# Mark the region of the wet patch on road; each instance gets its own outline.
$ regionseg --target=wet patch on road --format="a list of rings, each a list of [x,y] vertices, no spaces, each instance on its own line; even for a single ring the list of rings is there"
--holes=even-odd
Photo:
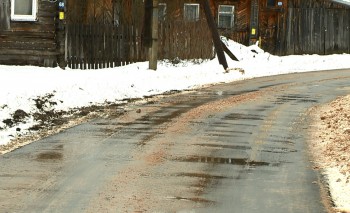
[[[181,177],[190,177],[197,178],[214,179],[230,179],[230,177],[228,177],[220,175],[212,175],[204,173],[179,173],[174,176]]]
[[[206,147],[210,148],[227,149],[233,149],[244,150],[248,150],[252,148],[249,146],[234,145],[230,145],[214,144],[193,144],[196,146]]]
[[[232,113],[233,114],[230,114],[224,117],[223,120],[251,120],[255,121],[260,120],[264,120],[264,116],[260,115],[250,114]]]
[[[260,166],[270,166],[277,167],[281,165],[281,163],[279,162],[274,163],[259,161],[251,161],[247,158],[231,158],[217,157],[197,156],[190,156],[186,157],[179,157],[172,160],[175,161],[182,162],[199,163],[218,164],[232,165],[247,166],[253,166],[251,167]]]
[[[244,151],[251,150],[251,146],[236,145],[232,145],[214,144],[194,144],[194,146],[207,147],[207,148],[222,149],[242,150]],[[258,151],[262,152],[271,153],[277,153],[275,154],[281,153],[279,154],[286,153],[290,153],[297,152],[297,150],[295,149],[284,148],[274,147],[265,147],[265,148]]]
[[[41,161],[52,161],[59,160],[63,159],[63,154],[58,152],[50,151],[49,152],[45,152],[38,154],[36,160]]]
[[[180,197],[176,196],[178,197],[169,197],[166,199],[171,199],[185,201],[189,201],[197,203],[211,205],[213,205],[217,202],[209,200],[197,197],[187,197],[189,198],[184,197]]]
[[[287,95],[282,95],[277,97],[275,103],[276,104],[283,104],[288,102],[305,103],[316,103],[320,102],[318,100],[313,98],[309,95],[290,94],[289,94]]]

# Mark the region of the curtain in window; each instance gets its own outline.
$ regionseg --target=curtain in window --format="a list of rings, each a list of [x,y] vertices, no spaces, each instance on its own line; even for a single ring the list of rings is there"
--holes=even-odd
[[[184,13],[185,15],[185,19],[191,21],[195,21],[199,19],[199,5],[185,5]]]
[[[14,3],[14,14],[17,15],[33,15],[32,12],[32,4],[33,4],[32,0],[15,0]]]

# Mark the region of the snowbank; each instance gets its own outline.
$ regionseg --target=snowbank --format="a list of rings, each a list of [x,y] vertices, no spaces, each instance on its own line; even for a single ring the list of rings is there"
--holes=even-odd
[[[31,132],[30,128],[39,123],[38,119],[40,112],[50,112],[67,111],[71,109],[94,105],[101,105],[107,102],[119,102],[125,99],[136,98],[163,93],[172,90],[196,89],[204,85],[242,80],[249,78],[297,72],[313,71],[346,68],[350,68],[350,54],[324,56],[314,55],[292,56],[278,57],[265,52],[255,45],[247,47],[232,41],[223,39],[231,51],[235,54],[239,61],[233,61],[228,58],[229,72],[224,72],[223,68],[218,64],[217,59],[208,60],[181,61],[176,64],[166,61],[159,62],[158,71],[148,70],[148,62],[138,63],[122,67],[99,70],[77,70],[53,68],[45,68],[29,66],[6,66],[0,65],[0,145],[5,145],[18,136]],[[245,70],[245,75],[233,70]]]

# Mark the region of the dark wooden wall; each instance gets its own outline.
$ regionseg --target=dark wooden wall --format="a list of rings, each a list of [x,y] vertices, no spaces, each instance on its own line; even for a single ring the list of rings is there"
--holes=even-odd
[[[346,7],[333,2],[321,0],[317,1],[305,0],[302,1],[298,0],[290,1],[287,16],[286,43],[285,54],[327,54],[350,53],[350,7]]]
[[[57,55],[56,28],[57,4],[46,1],[38,1],[38,8],[37,21],[33,22],[19,21],[10,21],[10,0],[0,0],[0,64],[21,65],[53,66],[57,66]]]
[[[286,20],[285,13],[287,9],[288,1],[286,0],[279,0],[283,5],[267,6],[267,0],[259,0],[259,36],[261,41],[261,45],[264,50],[274,54],[280,54],[280,50],[284,48],[283,44],[285,39],[285,27],[286,29],[285,22]]]

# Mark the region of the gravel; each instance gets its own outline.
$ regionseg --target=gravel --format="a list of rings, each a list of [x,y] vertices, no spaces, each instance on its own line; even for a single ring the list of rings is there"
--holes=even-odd
[[[315,162],[316,168],[320,170],[326,177],[328,184],[331,197],[334,204],[334,208],[336,212],[350,212],[350,95],[344,97],[340,97],[326,105],[314,107],[311,112],[312,118],[310,148],[312,154]]]

